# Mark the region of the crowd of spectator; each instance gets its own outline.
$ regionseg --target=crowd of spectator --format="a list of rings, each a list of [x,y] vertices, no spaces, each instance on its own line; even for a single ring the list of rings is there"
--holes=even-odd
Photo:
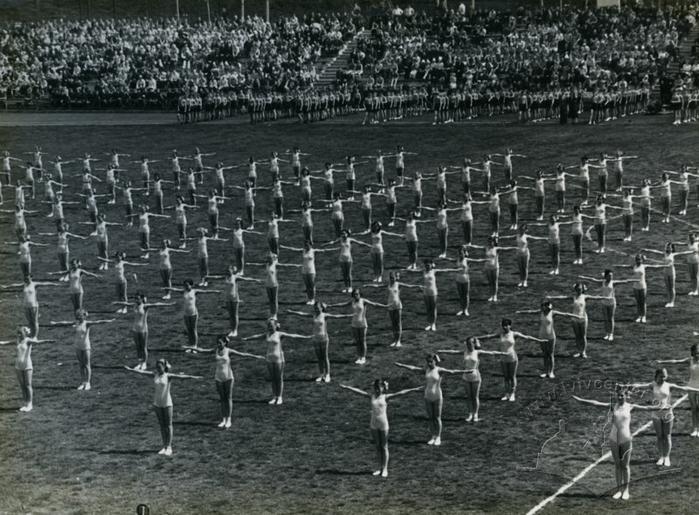
[[[324,57],[335,55],[356,30],[350,18],[339,15],[288,17],[269,23],[258,17],[216,19],[213,23],[171,19],[99,19],[75,21],[46,21],[0,25],[0,88],[10,97],[47,99],[58,105],[114,106],[119,107],[155,105],[159,107],[173,107],[181,95],[209,95],[244,91],[284,93],[303,90],[312,85],[318,74],[318,66]]]
[[[460,90],[485,95],[508,92],[547,93],[559,88],[577,87],[588,91],[605,90],[615,91],[622,87],[649,87],[663,75],[669,62],[677,58],[678,39],[689,31],[693,19],[676,11],[635,8],[620,9],[545,9],[534,11],[519,10],[511,13],[490,11],[470,15],[460,9],[435,16],[403,11],[400,16],[390,13],[374,21],[370,34],[356,47],[346,68],[338,73],[338,83],[360,83],[367,90],[394,88],[401,83],[427,84],[437,91]]]
[[[688,41],[689,52],[689,56],[685,58],[679,63],[680,67],[680,78],[683,82],[683,86],[691,88],[699,88],[699,35],[695,35],[692,39]],[[695,12],[686,14],[686,23],[693,26],[697,23],[697,16],[699,16],[699,7]]]
[[[517,110],[520,97],[550,99],[575,90],[581,97],[646,98],[654,84],[675,81],[667,71],[669,62],[677,62],[679,42],[696,22],[696,10],[663,10],[628,7],[620,9],[552,9],[470,12],[463,3],[448,11],[441,2],[433,13],[393,6],[377,11],[282,17],[271,23],[258,17],[218,18],[211,22],[159,18],[117,19],[0,24],[0,96],[41,99],[60,106],[161,108],[208,114],[184,119],[210,119],[241,114],[250,115],[252,121],[299,115],[309,121],[324,119],[326,113],[366,109],[367,99],[417,106],[415,113],[447,98],[464,106],[463,113],[483,109],[489,114]],[[331,90],[316,87],[324,66],[356,36],[356,41]],[[681,63],[681,71],[694,88],[699,77],[699,65],[696,60]],[[341,104],[341,110],[322,107]]]

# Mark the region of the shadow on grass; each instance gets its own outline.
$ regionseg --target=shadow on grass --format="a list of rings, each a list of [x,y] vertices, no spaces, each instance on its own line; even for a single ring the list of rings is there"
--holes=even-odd
[[[19,405],[15,407],[0,407],[0,413],[7,412],[18,412],[20,407]]]
[[[358,471],[360,470],[351,470],[329,469],[317,469],[315,473],[318,474],[333,475],[356,476],[367,476],[371,473],[365,470]]]
[[[269,397],[262,399],[244,399],[240,400],[234,399],[234,404],[268,404],[270,400]]]
[[[342,365],[350,365],[354,364],[354,360],[352,359],[334,359],[331,364]],[[312,362],[317,364],[317,361]]]
[[[48,390],[65,391],[76,390],[76,387],[72,386],[33,386],[34,390]]]
[[[147,455],[151,454],[156,455],[158,451],[154,449],[112,449],[110,450],[92,450],[92,452],[97,452],[98,454],[109,455]]]
[[[393,445],[412,446],[425,446],[427,442],[423,439],[419,440],[399,439],[389,439],[389,443]]]
[[[303,382],[314,383],[315,381],[315,377],[305,376],[292,376],[288,377],[285,377],[285,382]]]
[[[467,417],[464,416],[460,417],[442,417],[442,422],[445,423],[454,423],[465,424],[466,422],[466,418]],[[479,419],[480,422],[483,419]]]
[[[173,424],[175,426],[197,426],[212,427],[216,427],[216,423],[212,421],[174,421]]]
[[[501,400],[502,396],[481,396],[480,399],[482,401],[497,401],[504,402],[502,401]]]
[[[431,334],[430,332],[423,330],[425,329],[425,325],[404,325],[403,328],[403,333],[410,332],[415,332],[425,334]],[[389,331],[386,331],[387,335]],[[405,324],[405,320],[404,318],[404,322]],[[407,344],[410,345],[410,343]]]
[[[559,497],[564,498],[574,498],[595,499],[600,499],[608,495],[603,494],[587,493],[581,492],[579,493],[565,493],[560,495]]]

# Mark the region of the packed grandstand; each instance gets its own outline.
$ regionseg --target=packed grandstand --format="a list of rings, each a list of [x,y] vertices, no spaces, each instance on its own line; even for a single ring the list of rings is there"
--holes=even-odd
[[[252,122],[298,116],[308,122],[362,110],[369,114],[368,123],[433,111],[437,122],[515,111],[525,121],[590,112],[589,123],[649,109],[653,90],[663,102],[696,108],[699,65],[696,49],[696,6],[658,8],[633,6],[605,9],[567,7],[502,11],[468,9],[464,3],[451,9],[420,9],[387,5],[379,9],[280,17],[270,21],[258,16],[218,16],[209,21],[180,18],[98,18],[70,21],[50,19],[32,22],[8,22],[0,25],[0,96],[21,105],[84,108],[178,109],[181,121],[196,121],[246,114]],[[690,52],[679,51],[683,44]]]

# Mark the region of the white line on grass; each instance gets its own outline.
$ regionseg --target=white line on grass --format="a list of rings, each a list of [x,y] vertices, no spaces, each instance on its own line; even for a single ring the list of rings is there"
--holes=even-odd
[[[539,512],[547,505],[555,500],[559,496],[564,493],[579,481],[598,465],[611,457],[611,451],[608,451],[594,462],[589,465],[570,481],[561,487],[553,494],[542,501],[527,512],[527,515],[533,515]],[[643,432],[652,426],[652,420],[642,426],[633,433],[634,437]],[[688,395],[684,395],[673,404],[673,409],[681,403],[685,401],[688,397]]]

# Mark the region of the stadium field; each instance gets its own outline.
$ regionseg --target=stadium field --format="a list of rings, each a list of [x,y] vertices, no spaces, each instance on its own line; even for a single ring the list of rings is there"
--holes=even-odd
[[[662,271],[649,271],[649,324],[634,324],[635,307],[629,286],[619,286],[616,340],[604,342],[601,307],[590,302],[589,360],[573,360],[573,331],[565,319],[558,319],[557,379],[540,380],[541,357],[537,343],[518,342],[520,362],[517,402],[500,402],[502,379],[497,357],[482,357],[481,423],[466,424],[463,380],[458,375],[444,378],[443,446],[426,446],[429,436],[421,392],[390,401],[390,477],[381,480],[371,475],[375,458],[369,436],[369,402],[337,387],[340,382],[367,389],[375,377],[387,377],[392,391],[423,384],[421,375],[394,367],[395,360],[421,366],[425,353],[444,348],[460,348],[466,336],[495,331],[504,315],[514,319],[514,330],[537,335],[538,317],[514,314],[517,309],[535,309],[545,296],[570,294],[578,274],[597,275],[612,265],[629,263],[641,247],[661,249],[665,241],[686,241],[689,222],[699,226],[699,203],[693,190],[688,215],[663,225],[654,213],[649,233],[635,232],[633,242],[624,244],[621,222],[610,222],[609,253],[594,254],[594,243],[585,241],[585,266],[572,267],[572,242],[563,228],[561,275],[549,276],[547,243],[531,242],[530,288],[518,289],[514,255],[501,254],[500,303],[489,303],[480,263],[472,265],[471,317],[456,318],[457,296],[449,273],[440,277],[438,332],[425,333],[422,295],[403,289],[405,335],[402,349],[389,349],[390,327],[385,310],[369,308],[369,362],[358,368],[347,320],[330,321],[332,384],[314,383],[317,368],[311,343],[299,339],[286,342],[286,389],[284,406],[267,406],[270,388],[264,362],[234,359],[235,382],[233,428],[218,430],[219,404],[213,380],[213,356],[184,354],[185,335],[179,304],[150,314],[151,361],[165,356],[177,371],[204,376],[203,380],[174,383],[174,456],[157,456],[161,438],[151,406],[152,382],[122,369],[136,362],[130,333],[131,315],[114,314],[112,276],[85,280],[86,308],[98,318],[118,317],[117,323],[93,328],[93,390],[77,393],[78,371],[69,329],[46,328],[48,322],[73,318],[67,287],[40,290],[41,337],[58,340],[34,349],[35,409],[30,413],[18,413],[20,398],[13,368],[14,346],[0,346],[0,513],[131,513],[142,502],[155,513],[525,513],[607,452],[608,419],[605,410],[575,403],[570,394],[607,401],[615,382],[651,381],[655,367],[651,360],[686,357],[699,314],[699,299],[686,296],[689,286],[686,266],[678,261],[678,306],[667,310]],[[340,162],[344,156],[391,152],[398,144],[419,155],[406,157],[406,173],[435,171],[438,165],[459,165],[464,155],[477,160],[485,153],[502,152],[509,147],[529,157],[515,161],[515,175],[532,175],[538,167],[576,164],[581,156],[621,150],[641,157],[626,164],[626,182],[635,184],[686,163],[697,163],[698,134],[695,126],[673,127],[667,117],[636,117],[598,126],[525,125],[474,123],[433,127],[426,122],[363,127],[353,123],[244,125],[236,124],[0,127],[0,147],[17,155],[39,145],[51,156],[78,157],[87,151],[98,157],[111,150],[165,160],[174,147],[186,155],[196,146],[229,164],[300,146],[310,169],[319,169],[325,161]],[[655,436],[651,428],[634,439],[630,501],[613,501],[614,469],[611,460],[602,462],[544,508],[542,513],[695,513],[698,501],[699,439],[689,437],[689,412],[685,402],[676,409],[672,467],[656,467]],[[286,309],[305,310],[302,280],[294,269],[280,270],[280,320],[283,330],[310,335],[311,321],[285,314]],[[38,197],[27,205],[41,213],[28,218],[29,234],[50,247],[33,249],[34,279],[43,280],[57,268],[54,238],[35,236],[54,227]],[[264,331],[267,305],[262,286],[241,284],[241,337]],[[215,336],[227,331],[227,320],[218,295],[199,297],[201,345],[212,348]],[[328,302],[344,301],[335,253],[317,258],[319,297]],[[20,294],[0,291],[1,339],[13,339],[15,327],[24,322]],[[161,293],[156,257],[129,279],[130,295],[141,290],[155,300]],[[122,250],[134,261],[139,255],[137,228],[110,228],[111,251]],[[0,262],[0,284],[17,283],[21,278],[14,248],[5,244]],[[90,272],[98,268],[94,241],[73,240],[71,251]],[[385,238],[387,270],[404,268],[407,258],[403,241]],[[369,249],[354,248],[356,285],[372,282]],[[223,273],[233,254],[225,242],[210,244],[212,274]],[[196,253],[174,257],[175,283],[196,275]],[[245,212],[241,194],[222,205],[221,224],[228,227]],[[437,235],[430,224],[421,227],[420,257],[437,257]],[[246,235],[247,261],[262,262],[267,249],[264,236]],[[487,206],[475,207],[475,243],[483,245],[488,234]],[[151,241],[177,237],[173,220],[154,220]],[[329,215],[315,213],[316,238],[320,243],[333,239]],[[65,214],[74,231],[87,235],[86,214],[68,205]],[[282,229],[282,244],[302,246],[301,225],[287,223]],[[189,234],[209,223],[202,207],[189,214]],[[521,218],[533,222],[533,198],[526,191],[520,195]],[[257,219],[266,220],[272,209],[268,192],[258,194]],[[0,240],[13,241],[12,214],[1,214]],[[346,226],[361,230],[359,207],[345,208]],[[462,242],[456,215],[450,232],[450,258]],[[110,221],[123,221],[123,206],[100,205]],[[686,365],[669,366],[670,381],[685,384]],[[373,181],[373,162],[358,167],[358,184]],[[399,193],[398,216],[404,216],[413,200],[409,190]],[[263,343],[235,341],[235,349],[262,354]],[[366,298],[384,303],[385,289],[363,288]],[[287,210],[299,206],[299,191],[285,190]],[[424,205],[435,206],[435,186],[426,182]],[[449,198],[459,199],[458,175],[450,177]],[[635,412],[632,429],[645,425],[651,415]],[[374,204],[374,217],[386,221],[381,198]],[[241,185],[247,172],[230,174],[228,184]],[[299,262],[297,254],[281,251],[280,262]],[[460,357],[444,357],[444,367],[459,368]],[[402,273],[403,281],[420,283],[420,274]],[[169,178],[169,170],[162,161],[151,168]],[[79,177],[70,177],[68,191],[79,191]],[[570,311],[571,300],[555,301],[557,309]],[[263,165],[259,174],[263,187],[271,181]],[[12,192],[7,190],[3,209],[12,209]],[[533,234],[545,235],[545,227],[530,227]],[[138,181],[137,164],[126,174]],[[393,177],[392,161],[387,161],[387,176]],[[629,277],[631,272],[619,269],[616,277]],[[575,188],[569,189],[569,206],[575,198]],[[450,267],[449,261],[437,260],[437,267]],[[247,275],[260,276],[261,272],[250,267]],[[343,192],[343,174],[336,181]],[[282,177],[292,175],[287,164]]]

